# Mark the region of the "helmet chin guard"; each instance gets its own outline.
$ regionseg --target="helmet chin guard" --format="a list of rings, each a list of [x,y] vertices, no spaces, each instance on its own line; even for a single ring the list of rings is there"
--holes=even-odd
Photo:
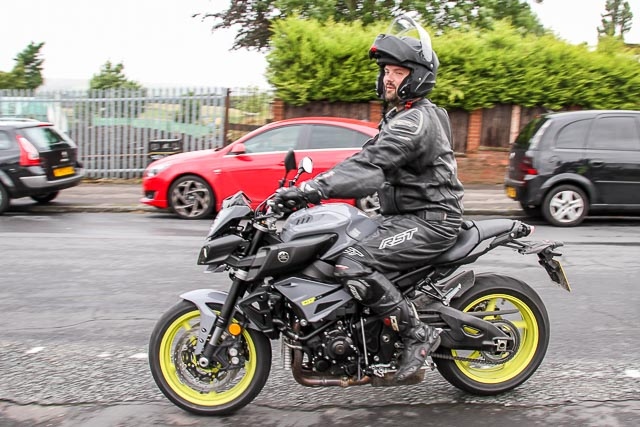
[[[375,59],[380,68],[376,86],[377,95],[384,99],[384,86],[383,82],[385,65],[396,65],[404,67],[411,71],[409,75],[397,89],[397,95],[401,101],[407,101],[412,99],[426,96],[433,88],[436,82],[436,76],[439,62],[435,53],[432,48],[431,39],[427,31],[407,15],[401,15],[395,19],[389,28],[388,32],[377,36],[369,51],[369,59]]]

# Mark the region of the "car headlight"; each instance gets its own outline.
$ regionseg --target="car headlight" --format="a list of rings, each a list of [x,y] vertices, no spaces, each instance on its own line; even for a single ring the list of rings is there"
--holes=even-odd
[[[146,169],[145,174],[146,177],[152,177],[157,175],[172,165],[168,161],[167,163],[163,163],[156,166],[150,166],[150,167]]]

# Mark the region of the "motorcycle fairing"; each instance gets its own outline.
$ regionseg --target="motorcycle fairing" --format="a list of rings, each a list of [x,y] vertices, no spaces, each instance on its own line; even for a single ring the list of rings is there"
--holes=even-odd
[[[197,262],[198,265],[204,265],[215,266],[224,264],[226,259],[242,244],[248,244],[248,241],[239,236],[234,234],[219,237],[205,243],[202,247],[199,254]]]
[[[316,322],[322,319],[337,309],[352,300],[351,295],[344,289],[342,285],[334,283],[324,283],[303,278],[297,277],[291,277],[275,283],[274,287],[295,305],[309,322]]]

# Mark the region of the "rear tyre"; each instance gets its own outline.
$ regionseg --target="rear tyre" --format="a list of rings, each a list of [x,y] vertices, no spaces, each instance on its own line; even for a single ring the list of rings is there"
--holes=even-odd
[[[542,212],[545,219],[552,225],[562,227],[570,227],[579,225],[587,215],[589,203],[586,195],[583,190],[573,185],[561,185],[550,190],[544,200],[542,207]]]
[[[214,207],[214,197],[211,188],[205,180],[195,175],[188,175],[181,177],[174,181],[170,188],[168,197],[170,208],[175,214],[184,219],[200,219],[208,217],[212,214]]]
[[[1,183],[0,184],[0,214],[4,213],[8,208],[10,203],[10,199],[7,191]]]
[[[40,204],[44,204],[48,203],[53,200],[58,196],[59,193],[60,192],[56,191],[54,192],[37,195],[32,195],[31,197],[32,199]]]
[[[229,346],[227,363],[232,363],[232,357],[241,359],[240,366],[236,360],[236,368],[230,367],[225,369],[219,364],[212,363],[209,367],[203,368],[199,366],[194,350],[197,341],[200,323],[200,313],[194,304],[184,300],[174,306],[159,319],[151,335],[149,346],[149,363],[154,380],[164,395],[177,406],[189,412],[200,415],[223,415],[232,413],[248,404],[260,393],[269,376],[272,358],[270,341],[262,332],[243,328],[238,338],[232,338],[229,334],[222,335]],[[221,304],[211,304],[212,311],[220,313]],[[233,357],[230,350],[234,350]]]
[[[518,343],[514,353],[499,353],[439,348],[433,358],[441,375],[454,386],[464,391],[478,395],[494,395],[508,391],[522,384],[538,369],[544,358],[549,343],[550,327],[547,311],[540,298],[533,289],[523,282],[514,278],[493,274],[481,274],[476,277],[475,285],[459,298],[452,300],[451,306],[464,312],[483,311],[505,311],[504,315],[486,316],[482,319],[494,321]],[[438,358],[438,354],[467,358],[464,360],[453,360]],[[470,334],[475,332],[470,328],[465,328],[465,333]],[[481,363],[489,361],[493,363]],[[477,363],[472,360],[477,359]]]

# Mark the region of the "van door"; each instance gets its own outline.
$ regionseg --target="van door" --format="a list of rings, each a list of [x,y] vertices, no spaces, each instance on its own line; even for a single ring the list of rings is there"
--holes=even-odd
[[[629,205],[640,204],[640,128],[639,115],[619,112],[621,113],[608,113],[599,115],[593,122],[586,148],[586,169],[585,176],[592,181],[598,193],[597,200],[592,201],[594,205],[602,204],[617,205]]]

